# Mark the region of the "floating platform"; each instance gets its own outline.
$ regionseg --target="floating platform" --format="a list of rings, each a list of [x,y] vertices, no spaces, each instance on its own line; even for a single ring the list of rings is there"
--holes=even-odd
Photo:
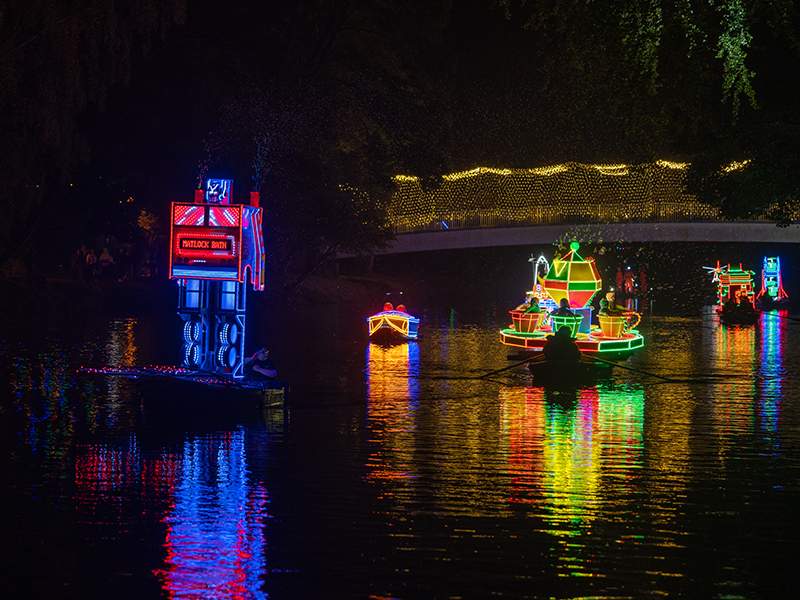
[[[232,401],[249,401],[261,408],[279,408],[284,406],[288,389],[287,383],[280,381],[254,381],[229,377],[224,375],[202,370],[170,366],[133,366],[127,367],[81,368],[82,372],[123,377],[136,380],[144,384],[149,391],[168,392],[169,398],[178,398],[199,404],[213,402],[223,406]]]
[[[635,329],[628,330],[619,337],[605,337],[599,327],[592,328],[588,334],[577,332],[576,342],[582,353],[589,358],[596,356],[609,360],[624,360],[644,346],[644,337]],[[553,333],[551,326],[543,326],[539,329],[528,333],[519,332],[515,329],[509,328],[500,331],[501,341],[504,345],[528,352],[537,352],[542,350],[547,340],[547,336]]]

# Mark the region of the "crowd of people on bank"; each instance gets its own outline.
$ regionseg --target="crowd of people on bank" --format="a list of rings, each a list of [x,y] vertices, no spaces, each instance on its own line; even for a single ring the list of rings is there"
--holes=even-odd
[[[100,250],[99,254],[93,249],[84,244],[73,254],[70,269],[72,278],[81,281],[131,281],[140,277],[158,277],[160,257],[157,247],[152,247],[141,253],[130,243],[114,243],[112,239]]]

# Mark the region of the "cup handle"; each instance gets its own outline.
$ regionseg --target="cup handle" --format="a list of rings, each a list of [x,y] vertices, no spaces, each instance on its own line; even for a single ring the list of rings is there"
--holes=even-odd
[[[629,330],[634,328],[638,325],[641,320],[641,317],[639,313],[633,312],[631,312],[627,314],[631,318],[626,328],[626,330]],[[631,322],[635,316],[636,320],[634,323]]]

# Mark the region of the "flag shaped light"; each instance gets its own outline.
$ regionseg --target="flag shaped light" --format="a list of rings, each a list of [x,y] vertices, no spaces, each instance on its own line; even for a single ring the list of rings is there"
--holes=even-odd
[[[567,298],[571,308],[582,308],[588,305],[593,297],[602,287],[602,282],[593,258],[584,259],[577,252],[580,246],[577,242],[571,242],[570,251],[565,257],[554,259],[544,279],[543,287],[558,306],[563,298]]]

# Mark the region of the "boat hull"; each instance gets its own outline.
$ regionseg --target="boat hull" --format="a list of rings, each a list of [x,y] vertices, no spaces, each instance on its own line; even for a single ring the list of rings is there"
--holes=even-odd
[[[391,311],[382,311],[371,316],[367,320],[369,330],[370,340],[380,343],[396,343],[418,339],[419,319],[400,311],[393,310]]]
[[[595,385],[598,380],[607,379],[612,376],[613,366],[589,360],[577,362],[538,360],[531,361],[527,366],[533,378],[534,385],[546,387],[563,388],[577,388]]]
[[[722,324],[729,325],[754,325],[758,320],[759,315],[754,309],[753,311],[741,312],[733,312],[727,313],[724,311],[718,311],[720,321]]]
[[[182,401],[198,406],[203,405],[229,407],[236,403],[252,405],[262,408],[283,407],[289,386],[283,381],[253,381],[233,378],[228,375],[182,367],[134,366],[126,367],[91,369],[80,369],[84,372],[122,377],[135,380],[142,391],[155,394],[172,402]]]
[[[590,358],[594,356],[609,360],[622,360],[627,358],[644,346],[644,338],[637,330],[632,329],[624,333],[619,337],[606,337],[599,328],[593,330],[588,334],[577,334],[576,342],[583,354]],[[548,327],[531,333],[522,333],[510,328],[500,331],[501,341],[504,345],[516,348],[522,351],[541,351],[547,341],[547,336],[553,333]]]

